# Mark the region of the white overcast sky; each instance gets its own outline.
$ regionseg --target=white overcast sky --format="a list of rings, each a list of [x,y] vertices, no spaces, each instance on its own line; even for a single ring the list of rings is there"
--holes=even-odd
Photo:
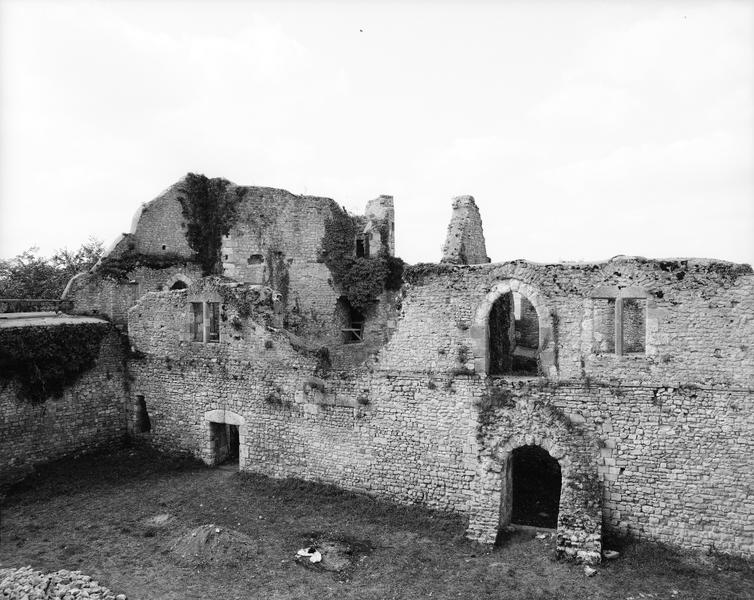
[[[35,245],[46,255],[61,247],[76,248],[92,234],[108,244],[128,228],[135,209],[189,172],[332,198],[355,213],[379,193],[395,195],[397,253],[409,262],[438,261],[455,194],[472,194],[481,210],[489,254],[494,262],[522,258],[539,261],[607,259],[619,253],[652,257],[696,256],[754,263],[754,2],[629,1],[597,2],[352,2],[68,1],[0,0],[0,257],[9,257]]]

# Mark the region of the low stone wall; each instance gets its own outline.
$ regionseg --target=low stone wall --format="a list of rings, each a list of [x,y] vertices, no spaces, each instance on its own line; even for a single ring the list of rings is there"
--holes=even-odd
[[[126,431],[126,422],[124,408],[124,365],[120,335],[111,332],[101,342],[99,356],[94,367],[82,374],[76,383],[66,389],[62,397],[35,404],[18,398],[16,383],[6,381],[0,389],[0,486],[6,485],[30,472],[35,465],[73,454],[86,452],[99,447],[121,443]]]

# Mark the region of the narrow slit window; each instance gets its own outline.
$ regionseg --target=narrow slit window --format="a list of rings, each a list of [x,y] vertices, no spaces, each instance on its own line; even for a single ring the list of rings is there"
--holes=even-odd
[[[217,302],[207,302],[208,319],[209,319],[208,337],[207,341],[211,343],[219,343],[220,304]]]

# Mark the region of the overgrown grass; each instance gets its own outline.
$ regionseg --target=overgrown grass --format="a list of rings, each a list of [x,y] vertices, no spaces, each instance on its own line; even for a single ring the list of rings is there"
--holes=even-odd
[[[222,469],[209,469],[191,459],[166,457],[137,447],[65,461],[38,470],[34,478],[12,490],[4,503],[0,528],[0,566],[31,565],[42,570],[79,569],[130,599],[251,598],[413,599],[418,598],[540,598],[679,599],[747,598],[754,585],[749,564],[713,556],[701,560],[651,544],[625,543],[620,559],[603,564],[597,576],[587,579],[579,565],[554,560],[553,539],[539,540],[524,532],[499,548],[483,547],[464,540],[464,519],[414,506],[398,506],[367,495],[347,492],[333,486],[291,479],[279,480]],[[210,523],[237,530],[259,541],[260,553],[242,567],[200,568],[179,565],[166,549],[174,538],[197,526]],[[313,534],[351,541],[369,549],[348,573],[337,575],[305,568],[292,560],[297,550],[310,542]],[[147,524],[147,518],[166,513],[173,517],[170,527],[160,528]]]

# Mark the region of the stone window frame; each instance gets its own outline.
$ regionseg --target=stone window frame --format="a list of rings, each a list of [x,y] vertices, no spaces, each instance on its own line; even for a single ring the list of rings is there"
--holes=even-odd
[[[248,458],[248,450],[246,443],[248,436],[248,427],[243,416],[235,412],[225,409],[214,409],[204,413],[202,417],[202,429],[203,443],[201,449],[201,458],[204,463],[210,466],[214,466],[215,462],[214,449],[211,437],[211,423],[226,424],[238,426],[239,434],[239,471],[246,470]]]
[[[194,343],[213,344],[219,343],[221,338],[220,333],[220,307],[221,303],[219,297],[213,298],[191,298],[188,303],[189,308],[188,319],[189,340]],[[202,304],[202,340],[194,339],[194,305]],[[217,315],[216,324],[217,328],[216,335],[216,339],[213,339],[211,328],[212,324],[212,305],[217,305]]]
[[[517,279],[508,279],[494,284],[476,310],[471,329],[472,347],[475,372],[485,377],[489,376],[489,342],[488,337],[490,312],[495,301],[503,295],[508,293],[517,292],[528,299],[535,309],[539,320],[539,347],[537,353],[544,377],[557,378],[557,369],[552,312],[546,304],[544,296],[533,286]]]
[[[653,296],[643,288],[638,286],[619,287],[615,286],[602,286],[593,290],[589,296],[589,316],[592,325],[589,332],[589,352],[593,353],[592,346],[594,335],[593,325],[594,321],[594,300],[615,300],[614,333],[614,351],[606,354],[622,357],[627,356],[639,357],[653,355],[655,351],[653,334],[658,328],[658,322],[655,314],[656,304]],[[645,300],[644,321],[645,338],[643,352],[624,352],[623,319],[623,300]]]

